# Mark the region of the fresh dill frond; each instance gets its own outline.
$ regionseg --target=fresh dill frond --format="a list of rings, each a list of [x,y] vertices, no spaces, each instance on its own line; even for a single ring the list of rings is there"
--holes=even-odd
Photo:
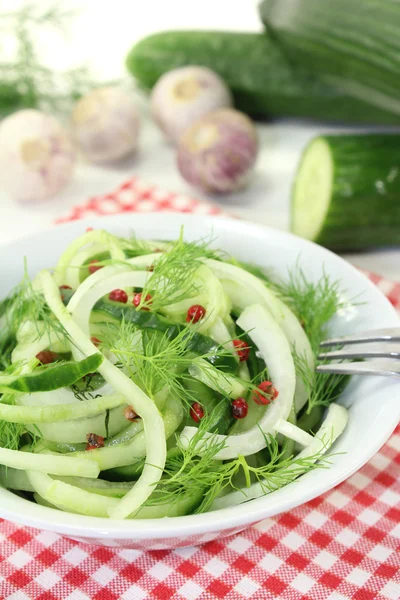
[[[85,93],[94,87],[87,68],[81,67],[61,73],[56,72],[42,64],[37,51],[37,37],[43,33],[44,28],[55,30],[65,34],[66,21],[74,15],[71,11],[66,11],[54,2],[43,7],[42,3],[31,2],[12,12],[6,12],[0,13],[0,29],[3,41],[8,35],[14,51],[10,59],[0,63],[1,84],[0,89],[0,114],[5,115],[22,108],[37,108],[59,112],[69,110],[72,103]]]
[[[94,393],[95,389],[92,382],[92,376],[86,375],[81,381],[69,386],[75,397],[79,401],[85,401],[90,400],[98,396]]]
[[[299,319],[310,341],[313,352],[317,353],[320,343],[326,336],[326,326],[330,319],[342,308],[348,305],[348,301],[344,300],[340,288],[340,281],[333,281],[325,272],[317,282],[309,281],[298,263],[289,273],[287,282],[276,283],[271,286],[277,291],[281,298],[293,311]]]
[[[310,367],[305,357],[294,353],[293,355],[296,371],[300,376],[304,384],[305,389],[307,393],[308,399],[306,411],[308,415],[314,407],[319,406],[327,407],[331,403],[336,401],[342,392],[348,379],[348,375],[338,374],[330,374],[318,372]],[[318,364],[324,364],[324,361],[318,361]]]
[[[159,241],[155,241],[137,238],[136,234],[132,232],[129,238],[117,238],[123,248],[128,258],[144,255],[157,252],[166,248],[169,245],[165,242]]]
[[[157,484],[157,491],[153,498],[147,501],[151,504],[179,502],[183,497],[198,495],[199,491],[203,491],[203,498],[195,512],[199,513],[206,512],[217,497],[225,492],[241,489],[236,484],[239,475],[245,482],[245,487],[249,487],[254,483],[260,483],[265,493],[271,492],[292,482],[299,476],[316,468],[327,467],[327,460],[322,459],[323,451],[317,455],[304,458],[291,456],[287,457],[279,447],[277,440],[269,435],[267,439],[267,453],[269,460],[265,464],[257,465],[257,461],[251,461],[252,456],[247,458],[241,455],[237,459],[227,462],[216,460],[215,457],[225,445],[225,441],[219,442],[216,438],[203,447],[201,457],[198,453],[202,446],[202,441],[212,419],[212,414],[201,421],[197,432],[185,449],[178,438],[177,443],[179,451],[178,455],[167,461],[164,471],[166,476]]]
[[[142,294],[142,303],[139,308],[146,306],[146,296],[151,295],[150,309],[156,311],[165,306],[177,303],[195,296],[198,290],[194,281],[194,275],[205,259],[209,257],[212,252],[209,248],[210,240],[201,240],[189,243],[184,241],[182,228],[178,239],[169,245],[167,252],[162,253],[154,263],[152,276],[144,288]]]
[[[196,333],[196,327],[190,326],[183,326],[180,330],[176,328],[168,329],[165,333],[155,330],[151,331],[138,329],[133,323],[122,320],[118,328],[110,324],[103,336],[102,347],[113,353],[121,364],[123,368],[127,370],[131,378],[152,398],[166,386],[171,394],[188,406],[191,402],[191,396],[184,384],[185,374],[195,357],[190,346]],[[230,351],[221,346],[196,357],[205,359],[212,358],[217,354],[222,357],[226,355],[230,355]]]
[[[5,301],[6,307],[3,316],[5,323],[5,328],[9,335],[15,336],[20,326],[25,322],[29,321],[37,328],[37,337],[43,336],[43,331],[39,329],[38,322],[43,324],[45,333],[55,332],[60,341],[64,341],[69,338],[68,334],[58,320],[53,317],[47,305],[43,296],[39,291],[35,290],[28,274],[26,260],[24,262],[24,273],[23,278],[20,284],[14,288]]]
[[[25,426],[22,424],[3,421],[0,420],[0,446],[7,449],[14,450],[18,450],[21,436],[25,433]]]

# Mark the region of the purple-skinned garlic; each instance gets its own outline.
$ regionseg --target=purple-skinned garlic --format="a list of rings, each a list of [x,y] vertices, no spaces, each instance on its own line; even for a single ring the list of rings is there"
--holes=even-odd
[[[117,161],[136,151],[140,124],[140,117],[133,99],[130,94],[117,87],[105,87],[93,90],[83,97],[76,103],[72,115],[72,122],[74,137],[79,148],[88,160],[95,162]]]
[[[186,181],[205,192],[214,193],[228,193],[237,191],[243,188],[248,184],[258,153],[258,138],[256,129],[252,121],[244,114],[233,109],[221,109],[208,114],[198,120],[189,127],[180,138],[177,153],[177,162],[179,170]]]
[[[216,109],[232,106],[232,96],[229,89],[219,75],[207,68],[199,66],[187,66],[174,69],[161,76],[151,92],[151,113],[153,118],[171,142],[176,144],[184,131],[195,121],[202,116]]]
[[[53,117],[34,109],[18,111],[4,119],[0,124],[0,186],[15,199],[24,202],[45,200],[51,198],[63,189],[71,179],[75,161],[75,152],[69,135],[59,122]]]

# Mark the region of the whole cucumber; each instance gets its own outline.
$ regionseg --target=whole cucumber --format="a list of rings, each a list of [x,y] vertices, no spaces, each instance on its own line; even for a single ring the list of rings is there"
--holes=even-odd
[[[236,108],[257,117],[300,117],[311,119],[359,123],[389,124],[400,122],[400,116],[378,108],[370,106],[362,100],[354,99],[317,79],[302,69],[293,69],[276,44],[264,33],[243,33],[215,31],[168,31],[151,35],[138,42],[131,50],[127,58],[127,68],[143,87],[152,88],[161,75],[175,68],[187,65],[200,65],[212,69],[222,77],[233,92]]]
[[[367,134],[365,135],[330,135],[314,138],[304,151],[296,176],[292,195],[291,228],[294,233],[334,250],[361,250],[369,248],[400,244],[400,134]]]
[[[297,0],[264,0],[260,6],[260,14],[269,32],[292,62],[316,74],[329,85],[333,85],[354,98],[366,99],[369,103],[400,115],[400,83],[399,79],[400,59],[399,29],[400,23],[400,3],[396,0]]]

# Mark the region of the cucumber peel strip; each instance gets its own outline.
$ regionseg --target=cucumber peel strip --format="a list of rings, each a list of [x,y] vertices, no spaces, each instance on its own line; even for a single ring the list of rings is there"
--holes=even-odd
[[[110,508],[109,514],[112,518],[123,519],[139,508],[152,493],[156,484],[160,480],[165,465],[166,455],[166,443],[164,425],[161,415],[153,402],[138,386],[108,360],[105,358],[97,370],[117,393],[124,395],[127,401],[143,420],[147,462],[140,477],[131,490],[117,505]],[[38,277],[38,281],[41,286],[48,306],[69,334],[75,345],[86,355],[93,353],[97,349],[77,324],[62,303],[58,288],[50,273],[43,270]]]
[[[0,392],[31,393],[56,390],[56,389],[69,386],[88,374],[98,370],[103,361],[103,356],[93,344],[90,352],[88,352],[84,359],[79,361],[65,361],[48,366],[37,368],[35,371],[21,375],[0,375]]]
[[[338,404],[332,403],[329,407],[326,417],[316,435],[310,444],[301,451],[295,458],[295,460],[308,459],[315,457],[315,462],[321,458],[323,454],[329,450],[335,441],[341,434],[346,426],[348,419],[348,413],[346,409]],[[237,505],[250,500],[266,495],[266,486],[260,483],[256,483],[247,488],[243,488],[225,495],[215,500],[209,510],[217,510]],[[287,473],[293,471],[293,481],[300,475],[298,466],[293,464],[287,467]]]
[[[281,329],[274,318],[265,307],[258,304],[246,308],[236,323],[240,328],[247,332],[250,338],[263,354],[272,380],[279,393],[278,397],[270,404],[266,408],[258,423],[250,429],[242,433],[228,436],[213,434],[205,435],[198,447],[199,455],[211,444],[225,443],[224,447],[215,455],[213,459],[222,460],[236,458],[240,455],[246,456],[256,453],[267,446],[267,434],[275,434],[275,424],[280,420],[286,420],[289,416],[292,406],[295,388],[295,369],[289,343]],[[192,427],[185,427],[180,436],[180,441],[183,447],[187,448],[198,430]]]

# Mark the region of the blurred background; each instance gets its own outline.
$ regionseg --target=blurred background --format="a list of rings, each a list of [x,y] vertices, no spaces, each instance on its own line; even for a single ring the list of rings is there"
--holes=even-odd
[[[60,0],[56,3],[15,0],[1,0],[0,11],[2,82],[12,81],[3,96],[2,115],[5,119],[0,124],[0,172],[3,181],[0,190],[0,234],[2,243],[49,225],[53,220],[66,214],[70,207],[85,202],[89,197],[108,192],[132,176],[164,189],[213,202],[226,211],[257,222],[282,229],[290,229],[290,198],[298,177],[299,160],[305,147],[315,136],[328,133],[397,132],[397,115],[387,120],[373,115],[357,123],[357,105],[350,116],[345,105],[340,113],[344,82],[334,86],[334,94],[326,111],[319,109],[315,119],[312,99],[315,89],[315,77],[325,85],[328,80],[320,70],[321,65],[304,59],[305,65],[292,61],[297,49],[287,48],[293,22],[285,16],[303,9],[304,1],[281,0],[279,6],[287,5],[287,13],[271,5],[275,12],[263,14],[265,25],[260,19],[257,0],[203,0],[197,3],[180,0],[162,0],[97,2],[93,0]],[[176,148],[160,129],[159,122],[151,114],[145,72],[152,60],[151,51],[146,57],[146,68],[134,66],[127,70],[126,59],[133,46],[147,36],[160,31],[191,30],[258,33],[267,39],[266,26],[270,34],[268,44],[273,43],[280,57],[275,67],[270,61],[267,45],[260,63],[261,51],[242,50],[248,57],[248,64],[240,57],[241,84],[248,85],[252,95],[264,96],[270,79],[273,89],[289,90],[290,114],[272,114],[268,107],[263,111],[245,110],[248,104],[241,102],[236,107],[249,114],[256,124],[259,146],[254,172],[245,188],[231,190],[227,193],[200,185],[184,172],[186,167],[178,169]],[[30,128],[39,139],[41,124],[25,124],[23,117],[4,127],[5,121],[29,104],[23,83],[26,73],[37,73],[41,96],[32,103],[35,108],[53,116],[69,135],[73,133],[76,162],[72,174],[53,186],[51,196],[44,198],[48,190],[27,194],[21,181],[34,190],[20,164],[15,169],[10,157],[18,151]],[[133,100],[140,128],[134,151],[119,158],[99,161],[82,148],[77,125],[71,130],[71,116],[79,98],[104,85],[118,87]],[[382,234],[369,244],[367,228],[357,242],[341,244],[332,241],[332,235],[317,240],[347,257],[360,266],[374,270],[393,279],[400,280],[400,251],[393,247],[400,242],[400,208],[391,197],[387,222],[397,221],[397,234],[382,224]],[[287,61],[288,69],[300,70],[303,95],[310,98],[310,104],[297,115],[295,107],[301,104],[293,92],[291,83],[283,78],[279,60]],[[237,41],[229,54],[230,43],[215,42],[207,40],[208,51],[212,48],[232,66],[240,55],[241,41]],[[354,203],[359,209],[361,227],[363,208],[368,202],[375,207],[365,228],[376,222],[376,200],[365,200],[369,192],[358,192]],[[174,60],[159,47],[154,50],[154,59],[164,73],[174,66]],[[392,152],[391,165],[384,164],[373,185],[376,190],[383,175],[392,177],[397,158]],[[310,206],[302,207],[303,221],[317,218],[311,201]],[[191,60],[178,59],[181,64],[202,64],[198,46]],[[350,238],[354,238],[359,223],[352,221]],[[174,58],[188,50],[179,43]],[[22,89],[22,98],[13,99],[14,92]],[[41,68],[52,75],[40,77]],[[388,234],[388,248],[381,238]],[[366,48],[368,44],[368,32],[364,30]],[[344,214],[342,230],[349,220]],[[209,53],[207,66],[214,66]],[[308,37],[305,25],[300,35]],[[357,9],[358,3],[354,0],[349,3]],[[317,172],[314,180],[318,183],[320,176]],[[366,54],[365,65],[371,61]],[[364,171],[371,171],[367,163]],[[308,183],[306,194],[312,189]]]

